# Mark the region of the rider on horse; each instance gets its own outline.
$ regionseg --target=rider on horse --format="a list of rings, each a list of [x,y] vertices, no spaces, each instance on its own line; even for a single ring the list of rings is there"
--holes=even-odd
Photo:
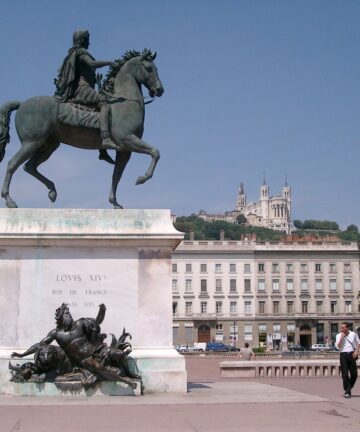
[[[104,147],[112,143],[109,130],[110,126],[110,106],[107,102],[106,97],[95,90],[96,78],[95,72],[97,68],[116,64],[111,61],[96,61],[92,55],[87,50],[89,46],[89,32],[86,30],[76,30],[73,35],[73,45],[59,70],[58,78],[54,80],[56,87],[55,98],[60,102],[70,102],[94,108],[100,111],[99,116],[100,130],[102,141]],[[105,149],[100,151],[99,158],[107,161],[113,163]]]

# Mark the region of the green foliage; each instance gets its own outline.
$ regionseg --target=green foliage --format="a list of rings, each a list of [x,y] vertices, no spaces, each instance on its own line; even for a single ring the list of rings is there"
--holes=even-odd
[[[295,227],[295,228],[300,229],[304,226],[302,226],[302,221],[300,220],[294,220],[293,223]]]
[[[257,348],[252,348],[252,349],[255,354],[264,353],[265,353],[265,348],[263,347],[255,347]]]
[[[304,220],[302,224],[302,229],[326,230],[330,231],[333,230],[339,230],[339,226],[336,222],[325,220]]]
[[[243,214],[239,214],[236,219],[239,225],[244,224],[248,223],[247,222],[247,219],[246,218]]]
[[[240,240],[241,235],[248,236],[254,233],[259,241],[279,241],[283,234],[283,233],[266,228],[261,227],[238,225],[233,223],[222,221],[207,222],[195,215],[191,215],[186,217],[187,216],[178,217],[175,223],[175,228],[180,231],[185,233],[185,240],[189,239],[190,232],[193,231],[194,233],[195,240],[219,240],[220,230],[224,230],[226,239],[233,240]]]
[[[346,230],[347,232],[351,232],[359,234],[359,230],[357,225],[353,224],[352,224],[348,226]]]

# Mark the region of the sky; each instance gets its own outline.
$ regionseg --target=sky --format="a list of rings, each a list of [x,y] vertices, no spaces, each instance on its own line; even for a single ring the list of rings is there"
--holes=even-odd
[[[335,219],[343,228],[352,223],[360,224],[360,202],[357,192],[360,182],[360,2],[356,0],[190,0],[85,1],[81,0],[43,1],[2,1],[0,21],[0,104],[10,100],[23,100],[38,95],[51,95],[54,91],[53,79],[72,42],[72,32],[79,28],[89,29],[91,37],[89,50],[98,61],[119,58],[125,50],[149,48],[157,52],[156,64],[165,90],[164,95],[146,108],[144,139],[160,150],[161,157],[153,178],[144,185],[135,186],[136,178],[146,171],[149,156],[133,154],[118,188],[118,200],[125,208],[170,208],[176,215],[187,215],[202,209],[212,213],[234,209],[239,182],[244,182],[249,201],[257,201],[264,172],[272,194],[279,193],[287,175],[292,190],[294,219]],[[57,184],[58,198],[54,208],[110,208],[108,198],[113,167],[98,160],[97,151],[78,150],[64,144],[39,169]],[[20,207],[50,207],[46,187],[19,168],[12,179],[11,194]],[[7,162],[20,147],[12,114],[11,138],[4,161],[0,164],[0,179],[4,178]]]

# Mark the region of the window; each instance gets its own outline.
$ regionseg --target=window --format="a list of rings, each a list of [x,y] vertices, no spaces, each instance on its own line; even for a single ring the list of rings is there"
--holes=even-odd
[[[288,301],[287,304],[287,314],[292,314],[294,313],[293,306],[293,301]]]
[[[216,304],[216,314],[222,314],[222,303],[221,301],[217,301]]]
[[[351,267],[349,263],[345,263],[344,266],[344,272],[346,273],[350,273],[351,271]]]
[[[222,279],[216,279],[215,281],[216,287],[215,285],[216,291],[217,292],[221,292],[222,290]]]
[[[324,324],[322,323],[317,323],[316,326],[316,341],[318,344],[322,344],[325,342],[324,335]]]
[[[286,265],[286,271],[290,273],[293,272],[293,264],[289,263],[287,264]]]
[[[230,279],[230,292],[236,292],[236,279]]]
[[[315,266],[315,271],[317,272],[321,272],[321,264],[320,263],[316,263]]]
[[[258,271],[260,272],[264,272],[265,270],[265,264],[263,263],[259,263],[258,266]]]
[[[272,272],[279,272],[279,264],[277,263],[273,263],[272,266]]]
[[[251,290],[251,280],[249,279],[245,279],[244,282],[244,291],[246,292],[250,292]]]
[[[173,315],[176,315],[177,313],[178,304],[177,302],[173,302],[172,305]]]
[[[185,310],[186,314],[191,314],[192,312],[192,302],[186,302],[185,306]]]
[[[173,293],[178,291],[177,281],[178,280],[174,279],[172,281],[172,291]]]
[[[185,329],[185,337],[186,341],[192,343],[193,341],[193,327],[190,327],[186,326]]]
[[[336,272],[336,264],[334,263],[330,263],[329,266],[329,271],[333,273]]]
[[[177,264],[172,264],[172,271],[173,273],[177,273],[178,269],[177,271]]]
[[[295,324],[293,323],[288,323],[287,326],[287,332],[290,334],[294,334],[295,332]]]
[[[316,304],[317,313],[322,313],[323,311],[323,302],[321,301],[317,301]]]
[[[244,264],[244,273],[250,273],[251,271],[251,269],[250,264]]]
[[[330,291],[336,291],[337,289],[337,283],[336,279],[330,279]]]
[[[245,302],[244,305],[244,313],[246,314],[250,314],[251,312],[251,302]]]
[[[224,335],[223,334],[223,325],[221,324],[216,324],[216,341],[222,342],[223,340]]]
[[[346,301],[345,304],[345,313],[347,314],[351,314],[352,312],[352,302],[350,301]]]
[[[217,263],[215,265],[215,271],[216,273],[220,273],[222,270],[221,264]]]
[[[230,264],[230,273],[236,273],[236,264]]]
[[[207,264],[200,264],[200,272],[202,273],[206,273],[207,271]]]
[[[236,314],[237,312],[237,302],[230,302],[230,314]]]
[[[258,329],[259,327],[259,334],[266,334],[267,332],[267,325],[265,324],[259,324]]]
[[[252,341],[252,324],[245,324],[244,327],[244,337],[245,341]]]
[[[272,290],[276,292],[279,291],[280,287],[279,286],[279,279],[273,279],[272,282]]]
[[[345,279],[344,282],[344,287],[345,291],[351,291],[352,289],[352,280],[350,279]]]
[[[307,265],[306,263],[302,263],[300,267],[301,272],[307,272]]]
[[[259,301],[259,314],[265,314],[265,301]]]
[[[192,271],[192,264],[186,264],[186,273],[191,273]]]
[[[281,325],[278,323],[274,323],[273,326],[273,333],[279,334],[280,332],[281,334]]]
[[[192,290],[192,280],[190,279],[186,279],[185,284],[185,291],[187,292],[191,292]]]
[[[273,313],[275,314],[279,314],[279,301],[274,301],[273,304]]]
[[[308,314],[308,302],[306,301],[302,301],[302,313],[306,314],[307,312]]]
[[[337,303],[336,301],[331,301],[330,306],[330,310],[331,314],[335,314],[336,313],[336,309]]]
[[[293,279],[287,279],[286,285],[287,289],[287,291],[293,291],[294,286],[293,285]]]
[[[201,302],[201,314],[206,314],[207,312],[207,302]]]
[[[318,291],[322,291],[322,279],[316,279],[315,282],[315,290]]]
[[[201,279],[201,293],[206,293],[207,291],[207,280],[205,279]]]
[[[301,279],[301,290],[304,291],[308,291],[308,280],[306,279]]]
[[[258,291],[260,292],[264,292],[265,290],[265,279],[259,279],[258,282]]]

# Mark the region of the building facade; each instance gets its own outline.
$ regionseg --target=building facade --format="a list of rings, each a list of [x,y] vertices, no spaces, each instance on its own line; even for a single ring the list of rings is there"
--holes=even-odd
[[[198,216],[207,221],[213,221],[220,220],[230,222],[236,222],[238,216],[241,214],[245,216],[249,225],[264,227],[288,233],[290,233],[292,228],[291,213],[291,189],[286,182],[280,194],[274,196],[270,196],[269,186],[264,182],[260,189],[260,196],[258,202],[248,202],[243,183],[240,184],[236,205],[234,210],[219,214],[209,214],[203,210],[199,211]]]
[[[293,343],[309,347],[315,343],[332,344],[343,320],[350,321],[355,329],[360,326],[360,316],[358,312],[359,274],[359,249],[356,243],[333,241],[287,241],[276,243],[249,241],[223,241],[185,241],[173,252],[172,261],[173,329],[174,343],[189,344],[196,342],[221,341],[242,346],[246,342],[255,347],[264,347],[268,349],[277,349]]]

